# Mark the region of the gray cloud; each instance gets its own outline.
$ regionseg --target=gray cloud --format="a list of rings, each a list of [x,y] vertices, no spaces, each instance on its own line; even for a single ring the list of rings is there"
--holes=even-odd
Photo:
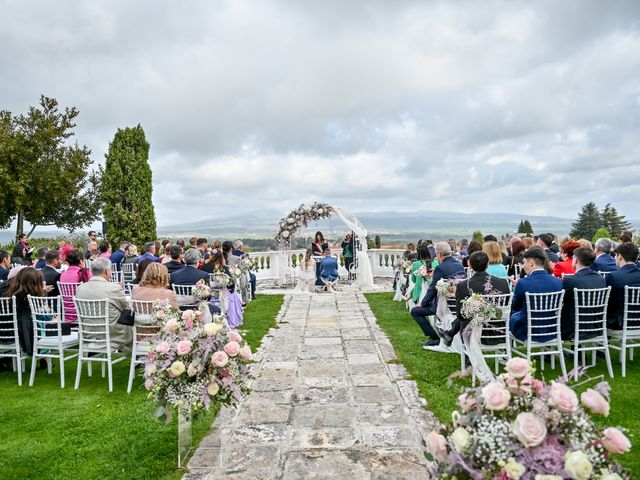
[[[100,162],[116,128],[142,123],[151,144],[151,164],[154,171],[156,209],[160,224],[179,223],[188,209],[190,218],[211,218],[221,209],[249,210],[267,207],[287,209],[304,201],[323,200],[355,210],[442,209],[465,211],[511,211],[572,216],[586,201],[614,202],[624,214],[635,216],[640,177],[636,153],[640,122],[640,4],[633,0],[610,3],[591,1],[385,2],[242,1],[184,3],[141,1],[31,3],[0,0],[6,24],[0,32],[0,107],[22,112],[43,93],[79,108],[78,140],[89,145]]]

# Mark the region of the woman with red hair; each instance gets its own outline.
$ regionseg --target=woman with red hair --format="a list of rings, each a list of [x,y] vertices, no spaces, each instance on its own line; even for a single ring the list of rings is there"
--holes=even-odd
[[[553,275],[561,279],[562,279],[563,274],[567,275],[575,273],[572,260],[574,250],[583,246],[578,242],[573,240],[569,240],[562,243],[561,248],[561,254],[564,261],[555,263],[553,270]]]

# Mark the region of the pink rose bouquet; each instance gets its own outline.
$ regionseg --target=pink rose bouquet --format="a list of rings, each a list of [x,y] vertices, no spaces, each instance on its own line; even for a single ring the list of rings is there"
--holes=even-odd
[[[198,310],[189,310],[182,312],[159,302],[154,308],[154,316],[156,320],[162,319],[160,332],[149,348],[144,371],[146,389],[159,406],[156,413],[159,418],[169,422],[171,415],[171,407],[189,406],[194,416],[203,410],[209,410],[213,402],[234,406],[248,391],[247,382],[249,374],[248,364],[251,360],[251,350],[238,332],[228,330],[220,317],[213,317],[220,323],[214,324],[203,324],[203,314]]]
[[[490,383],[480,387],[466,390],[458,399],[458,407],[452,414],[453,426],[430,432],[425,436],[427,455],[431,460],[431,478],[455,478],[459,480],[539,480],[545,478],[592,480],[605,478],[601,472],[606,472],[609,478],[630,478],[616,461],[614,456],[627,453],[631,448],[630,441],[621,429],[610,427],[603,430],[595,425],[590,414],[609,415],[609,386],[603,382],[585,391],[580,397],[562,378],[548,384],[533,378],[534,371],[526,360],[518,358],[507,361],[506,372]]]

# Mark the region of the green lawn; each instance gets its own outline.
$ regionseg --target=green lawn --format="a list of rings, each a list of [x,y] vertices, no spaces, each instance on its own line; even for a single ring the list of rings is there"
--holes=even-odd
[[[416,381],[421,394],[428,402],[427,408],[433,412],[443,422],[450,423],[451,412],[456,406],[456,399],[464,386],[470,386],[470,379],[448,382],[449,375],[460,368],[459,356],[433,352],[423,350],[419,342],[423,337],[421,330],[411,317],[403,302],[392,302],[393,293],[371,293],[365,295],[380,326],[390,338],[400,362],[405,365],[412,379]],[[588,375],[595,376],[603,374],[612,387],[611,402],[611,412],[609,418],[595,417],[601,425],[625,427],[634,447],[630,453],[620,459],[622,464],[632,472],[632,478],[640,478],[640,439],[640,411],[634,410],[640,394],[640,358],[627,364],[627,377],[622,379],[620,365],[617,359],[617,352],[611,351],[615,378],[609,379],[604,360],[599,358],[596,367],[589,370]],[[547,381],[556,378],[561,373],[550,370],[548,361],[544,372],[538,372],[538,376],[544,374]],[[570,370],[573,364],[568,362],[567,366]]]
[[[28,374],[22,387],[18,387],[16,373],[0,372],[0,479],[169,479],[180,478],[183,472],[177,469],[177,424],[162,425],[153,418],[154,405],[148,400],[140,378],[135,382],[133,392],[127,395],[128,361],[114,367],[114,391],[109,393],[106,379],[101,378],[98,366],[94,366],[94,374],[92,378],[83,375],[79,390],[73,390],[76,364],[72,360],[66,367],[66,388],[60,390],[58,365],[54,364],[53,376],[47,375],[46,370],[38,370],[34,387],[28,388]],[[244,327],[248,343],[255,349],[268,329],[273,325],[283,299],[281,295],[259,295],[246,309]],[[195,445],[207,432],[217,412],[212,412],[194,422],[193,432]]]

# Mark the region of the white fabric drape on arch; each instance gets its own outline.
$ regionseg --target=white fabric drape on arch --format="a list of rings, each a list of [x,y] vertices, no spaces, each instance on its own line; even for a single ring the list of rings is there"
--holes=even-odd
[[[340,208],[333,208],[334,212],[347,227],[354,232],[355,236],[360,237],[361,250],[354,253],[357,255],[358,270],[357,271],[357,285],[369,287],[374,285],[371,263],[367,254],[367,245],[366,238],[368,233],[366,228],[362,224],[356,217],[346,212]]]

